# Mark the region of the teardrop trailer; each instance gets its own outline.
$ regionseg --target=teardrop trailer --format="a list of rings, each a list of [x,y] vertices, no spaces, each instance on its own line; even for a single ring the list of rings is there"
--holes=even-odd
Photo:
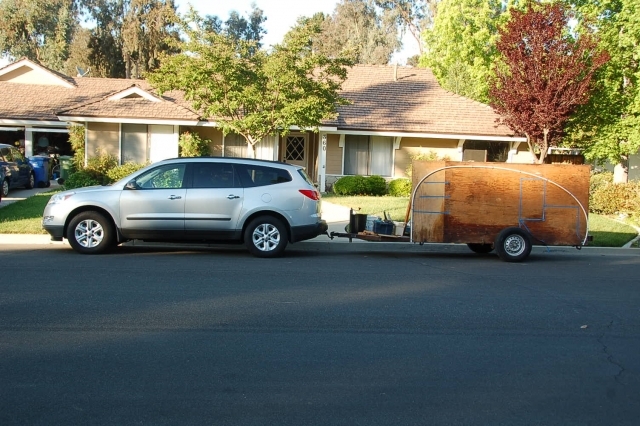
[[[475,253],[488,253],[494,250],[501,259],[508,262],[517,262],[528,258],[533,245],[556,246],[574,246],[579,249],[588,243],[588,210],[590,165],[546,164],[540,165],[505,163],[465,163],[445,161],[413,161],[412,192],[407,211],[406,224],[411,223],[400,236],[379,234],[365,231],[353,232],[356,228],[356,214],[350,214],[350,232],[343,233],[331,232],[330,236],[382,242],[444,243],[464,243]]]

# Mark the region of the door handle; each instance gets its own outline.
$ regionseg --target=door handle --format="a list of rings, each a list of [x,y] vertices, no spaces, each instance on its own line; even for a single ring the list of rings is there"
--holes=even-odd
[[[183,197],[179,196],[172,195],[167,198],[171,200],[181,199]]]
[[[232,199],[236,199],[240,198],[240,197],[236,195],[230,194],[227,198],[231,200]]]

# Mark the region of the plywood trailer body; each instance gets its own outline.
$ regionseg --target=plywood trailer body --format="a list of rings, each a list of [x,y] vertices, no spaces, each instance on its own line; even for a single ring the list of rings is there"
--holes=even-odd
[[[590,166],[585,165],[547,164],[539,165],[503,163],[466,163],[443,161],[414,161],[412,174],[411,225],[411,241],[421,243],[466,243],[474,251],[487,252],[495,248],[502,259],[514,261],[521,260],[529,254],[531,244],[575,246],[579,247],[586,244],[587,238]],[[512,245],[517,256],[510,256],[508,243]],[[525,254],[517,246],[518,242],[524,244]]]

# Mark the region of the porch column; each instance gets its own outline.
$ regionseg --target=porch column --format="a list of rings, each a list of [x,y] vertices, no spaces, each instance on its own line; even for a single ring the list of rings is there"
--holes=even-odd
[[[326,162],[327,140],[327,133],[320,133],[320,149],[318,174],[319,188],[320,192],[325,192],[326,186]]]
[[[458,142],[458,146],[457,148],[458,154],[459,156],[458,161],[463,161],[464,155],[464,144],[466,140],[462,139],[461,138]]]
[[[31,127],[25,127],[25,151],[24,153],[27,158],[31,156],[33,156],[33,131]]]
[[[510,145],[510,149],[508,153],[507,163],[513,163],[513,157],[518,154],[517,153],[520,142],[511,142]]]

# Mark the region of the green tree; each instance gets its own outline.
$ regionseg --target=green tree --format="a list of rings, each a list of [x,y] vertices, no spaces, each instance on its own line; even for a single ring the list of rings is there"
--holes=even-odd
[[[515,132],[526,135],[531,155],[540,163],[544,162],[548,148],[557,144],[565,124],[577,107],[588,102],[592,86],[593,75],[608,59],[606,52],[598,52],[594,35],[584,32],[577,39],[572,36],[569,26],[573,14],[561,5],[548,3],[537,5],[529,3],[525,11],[513,10],[512,17],[506,25],[500,29],[496,47],[500,55],[495,77],[490,84],[490,104],[500,116],[500,120]]]
[[[143,74],[156,68],[159,64],[159,55],[164,52],[177,53],[169,47],[168,38],[178,39],[179,35],[177,27],[178,19],[176,7],[173,0],[130,0],[123,19],[122,36],[122,48],[124,57],[126,78],[140,78]]]
[[[359,64],[387,64],[390,60],[393,53],[402,47],[397,25],[397,12],[392,10],[381,10],[376,7],[373,0],[342,0],[337,5],[332,15],[328,16],[317,14],[311,19],[322,22],[322,32],[315,36],[313,50],[328,57],[347,57]]]
[[[568,137],[569,143],[585,148],[585,158],[595,162],[609,162],[615,166],[614,181],[618,183],[628,181],[628,155],[636,154],[640,148],[640,4],[634,0],[606,0],[601,2],[579,1],[577,5],[582,17],[587,19],[578,26],[579,31],[596,27],[600,41],[600,48],[609,52],[611,60],[595,74],[597,89],[588,103],[579,109],[572,119],[568,129]]]
[[[58,71],[63,71],[65,62],[68,56],[68,50],[75,30],[78,26],[78,16],[76,4],[73,0],[1,0],[0,5],[0,48],[2,55],[14,60],[22,57],[26,57]]]
[[[178,23],[179,19],[173,0],[87,0],[82,4],[86,19],[94,24],[91,30],[91,36],[88,44],[90,51],[88,60],[92,69],[92,75],[101,77],[140,78],[147,72],[154,69],[159,65],[158,58],[162,53],[173,53],[171,39],[175,40],[179,39]]]
[[[346,77],[348,61],[340,58],[334,59],[312,52],[312,39],[321,31],[317,22],[310,20],[304,21],[286,35],[282,44],[276,45],[268,52],[255,49],[255,42],[234,39],[202,28],[203,20],[192,10],[184,28],[187,36],[181,47],[182,54],[165,57],[159,69],[149,75],[149,81],[162,92],[175,89],[183,90],[186,97],[204,117],[214,119],[224,134],[234,133],[244,136],[251,151],[255,157],[254,145],[267,136],[279,133],[285,135],[293,125],[303,129],[317,129],[322,120],[335,117],[337,105],[345,102],[337,93]]]
[[[435,18],[437,0],[374,0],[375,5],[387,11],[395,12],[397,17],[397,22],[404,30],[408,30],[412,37],[417,41],[419,48],[419,55],[422,56],[424,51],[422,36],[423,31],[431,27]]]
[[[231,11],[228,19],[224,22],[217,16],[207,14],[203,20],[202,28],[207,31],[223,34],[235,40],[241,40],[255,42],[254,52],[262,47],[261,41],[266,32],[262,24],[267,20],[262,9],[257,8],[256,3],[251,4],[252,9],[247,18],[241,15],[236,11]]]
[[[498,0],[443,0],[438,3],[433,27],[423,32],[425,51],[420,60],[420,65],[431,69],[442,87],[454,93],[487,103],[488,99],[488,82],[493,74],[492,67],[498,54],[495,45],[499,26],[507,20],[508,5],[512,3]]]

